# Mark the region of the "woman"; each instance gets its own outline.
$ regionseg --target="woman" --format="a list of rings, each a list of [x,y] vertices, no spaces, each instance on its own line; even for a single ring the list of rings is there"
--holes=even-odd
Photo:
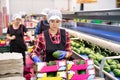
[[[70,37],[69,33],[62,29],[59,29],[59,28],[61,24],[62,19],[62,15],[60,11],[58,10],[51,10],[49,14],[48,15],[48,20],[50,28],[49,29],[45,31],[40,34],[37,40],[37,44],[34,47],[34,49],[30,56],[31,56],[34,62],[34,63],[41,62],[42,60],[37,56],[41,56],[39,57],[43,56],[43,61],[46,61],[49,62],[47,61],[60,60],[65,58],[69,58],[72,54],[70,43]],[[53,52],[56,52],[57,51],[61,53],[58,58],[56,58],[52,56]],[[43,49],[44,55],[40,54],[40,50],[41,52]]]
[[[24,42],[24,33],[28,32],[27,31],[26,27],[25,26],[21,24],[21,16],[19,14],[15,14],[13,17],[13,20],[12,25],[9,26],[7,32],[6,36],[10,41],[10,52],[15,52],[22,53],[23,57],[24,64],[25,66],[25,51],[27,50],[26,46]]]
[[[35,31],[35,34],[37,38],[39,34],[43,32],[42,31],[49,29],[49,24],[47,20],[47,16],[50,10],[51,9],[46,8],[45,9],[44,8],[40,14],[42,15],[42,21],[41,19],[39,23],[38,21]]]

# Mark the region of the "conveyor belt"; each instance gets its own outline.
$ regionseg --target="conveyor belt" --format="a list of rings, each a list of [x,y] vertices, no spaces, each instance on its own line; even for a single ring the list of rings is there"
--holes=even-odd
[[[85,32],[80,31],[80,28],[79,27],[75,29],[74,27],[74,29],[72,28],[73,29],[67,28],[66,28],[60,27],[67,30],[65,31],[67,31],[74,36],[78,37],[79,38],[90,42],[97,45],[101,46],[101,47],[109,49],[116,52],[120,53],[120,41],[119,42],[120,39],[120,35],[119,37],[120,34],[114,33],[113,32],[114,36],[113,34],[111,38],[111,35],[110,37],[106,35],[107,36],[107,40],[106,37],[95,36],[98,35],[102,34],[102,36],[105,32],[106,31],[102,32],[101,30],[101,33],[98,29],[98,31],[94,29],[93,30],[91,29],[88,30],[86,29],[84,27],[84,30],[86,30],[86,32],[88,31],[90,33],[85,33]],[[108,37],[112,39],[112,40],[108,39]],[[118,41],[115,41],[115,40],[119,39]],[[81,28],[81,30],[83,30],[83,28]],[[94,35],[95,33],[96,31],[96,35]],[[97,34],[97,32],[99,33],[101,34]],[[114,41],[112,41],[113,39]]]
[[[102,38],[110,40],[114,42],[120,43],[120,33],[118,33],[107,31],[95,29],[88,28],[86,27],[82,27],[80,26],[76,28],[71,28],[74,30],[79,31],[85,33],[94,35]]]

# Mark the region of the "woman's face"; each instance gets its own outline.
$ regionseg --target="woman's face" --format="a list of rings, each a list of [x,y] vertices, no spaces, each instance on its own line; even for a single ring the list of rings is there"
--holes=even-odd
[[[52,19],[49,21],[50,29],[54,30],[58,30],[59,27],[61,23],[61,21],[57,19],[52,20]]]
[[[47,19],[46,15],[42,15],[43,20],[46,20]]]
[[[25,21],[30,21],[31,16],[30,18],[30,16],[26,16],[25,19]]]
[[[16,24],[20,24],[21,20],[20,18],[17,18],[15,21]]]

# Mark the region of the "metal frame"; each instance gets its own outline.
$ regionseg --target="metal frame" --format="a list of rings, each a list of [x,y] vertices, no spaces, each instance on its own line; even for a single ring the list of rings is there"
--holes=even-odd
[[[63,12],[63,18],[70,18],[68,19],[78,18],[91,19],[95,19],[108,20],[116,20],[116,21],[120,20],[120,9],[119,8],[117,9],[106,10],[102,10],[96,11],[98,10],[94,11],[82,11],[76,12],[69,14],[64,14]]]

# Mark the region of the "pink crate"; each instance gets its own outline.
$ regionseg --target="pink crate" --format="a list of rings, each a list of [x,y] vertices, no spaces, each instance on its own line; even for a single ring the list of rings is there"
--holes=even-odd
[[[6,41],[5,43],[1,43],[0,41],[0,46],[6,46]]]
[[[77,71],[72,71],[75,73],[69,73],[68,76],[72,75],[72,76],[68,78],[71,80],[86,80],[90,77],[88,76],[94,75],[95,77],[95,70],[93,69],[89,70],[86,70],[86,73],[84,74],[78,74]],[[93,79],[95,78],[94,76]]]
[[[41,72],[39,73],[45,72],[49,72],[58,71],[62,71],[66,69],[66,66],[65,61],[55,61],[56,63],[56,65],[51,66],[47,66],[46,62],[42,62],[38,63],[37,70],[37,72]]]
[[[68,64],[67,63],[68,69],[69,70],[82,70],[87,69],[88,66],[94,64],[93,60],[85,60],[85,64],[76,65],[78,64],[76,64],[76,60],[72,61],[74,62],[67,62]]]

